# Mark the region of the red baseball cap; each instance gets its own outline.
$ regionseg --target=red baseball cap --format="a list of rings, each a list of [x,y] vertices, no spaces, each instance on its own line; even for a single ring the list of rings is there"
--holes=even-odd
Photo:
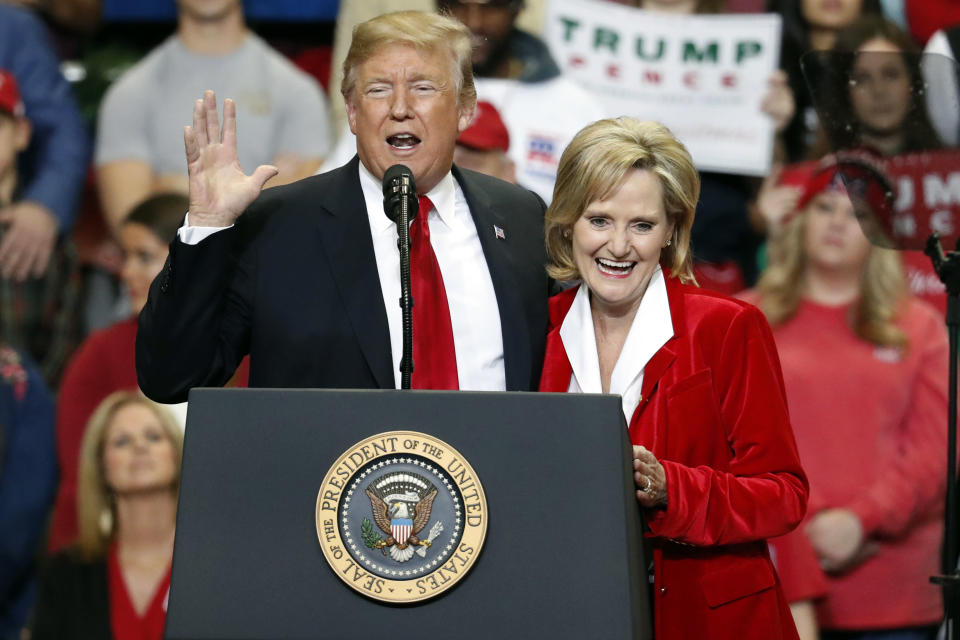
[[[784,218],[784,223],[806,207],[817,194],[829,190],[834,190],[848,196],[856,212],[862,229],[873,244],[891,248],[910,248],[896,224],[894,206],[896,198],[896,188],[884,164],[884,158],[875,150],[866,146],[829,156],[818,163],[805,163],[785,168],[781,174],[780,184],[799,187],[801,191],[795,210]]]
[[[16,80],[10,72],[0,68],[0,112],[15,116],[24,116],[24,107]]]
[[[472,149],[483,151],[500,150],[506,153],[509,149],[509,134],[496,108],[490,103],[486,101],[478,101],[473,119],[467,129],[460,134],[457,143]]]
[[[831,158],[816,162],[803,162],[787,166],[782,170],[779,181],[780,186],[797,187],[800,191],[800,195],[797,201],[794,212],[786,216],[783,221],[784,223],[806,207],[812,199],[820,193],[829,189],[846,192],[835,160]]]

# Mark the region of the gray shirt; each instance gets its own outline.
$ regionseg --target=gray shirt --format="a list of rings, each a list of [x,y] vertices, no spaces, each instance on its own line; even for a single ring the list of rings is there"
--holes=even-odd
[[[319,158],[324,157],[331,146],[327,107],[319,85],[258,37],[250,33],[239,48],[224,56],[198,55],[187,50],[178,36],[173,35],[125,73],[110,87],[100,108],[95,159],[97,166],[120,160],[139,160],[149,163],[156,174],[186,174],[182,127],[192,123],[193,102],[207,89],[215,90],[222,110],[222,99],[233,98],[237,107],[238,151],[241,167],[249,174],[259,165],[272,163],[278,153],[285,152]]]

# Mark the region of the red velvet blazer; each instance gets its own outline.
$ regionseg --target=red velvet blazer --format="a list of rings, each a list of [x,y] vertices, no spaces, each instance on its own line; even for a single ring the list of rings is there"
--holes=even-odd
[[[649,448],[665,467],[668,507],[645,512],[653,552],[655,637],[659,639],[691,639],[770,640],[797,637],[789,609],[768,554],[765,539],[791,531],[804,515],[808,491],[789,421],[781,370],[771,331],[763,315],[752,306],[666,277],[674,335],[645,366],[641,400],[629,424],[631,441]],[[550,326],[540,390],[560,392],[568,390],[572,370],[558,331],[575,298],[576,288],[554,296],[550,302]]]

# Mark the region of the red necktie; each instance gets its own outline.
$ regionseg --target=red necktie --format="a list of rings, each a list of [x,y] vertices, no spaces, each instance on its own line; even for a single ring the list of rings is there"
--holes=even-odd
[[[431,244],[428,217],[433,205],[426,195],[420,195],[419,200],[419,213],[411,225],[411,282],[413,301],[413,347],[414,369],[410,383],[413,389],[455,390],[459,388],[452,328],[448,303],[441,272]]]

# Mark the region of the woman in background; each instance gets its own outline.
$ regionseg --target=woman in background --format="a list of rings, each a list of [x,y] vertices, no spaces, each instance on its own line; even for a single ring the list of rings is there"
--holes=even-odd
[[[40,581],[31,640],[91,639],[106,640],[160,640],[163,634],[170,577],[183,439],[180,428],[168,410],[131,391],[120,391],[109,396],[96,410],[84,435],[80,459],[78,505],[81,532],[76,546],[55,554]]]
[[[864,235],[833,165],[825,164],[812,170],[803,184],[795,211],[785,219],[770,242],[769,267],[748,299],[762,308],[772,326],[781,360],[793,427],[804,466],[810,478],[810,499],[805,524],[786,537],[770,541],[779,572],[805,638],[815,638],[814,607],[823,638],[924,640],[932,637],[943,614],[939,590],[928,578],[939,571],[939,551],[942,535],[947,399],[947,338],[942,318],[928,305],[908,295],[900,259],[896,252],[872,247]]]
[[[49,551],[56,551],[73,542],[77,533],[76,495],[78,454],[85,427],[92,413],[102,400],[115,391],[138,389],[135,361],[135,345],[138,315],[146,302],[150,286],[165,264],[169,244],[175,239],[188,207],[187,197],[179,194],[160,194],[149,198],[132,210],[121,227],[121,240],[124,256],[121,278],[128,293],[132,313],[130,317],[88,337],[69,362],[60,389],[57,410],[57,440],[60,479],[49,541]],[[246,386],[247,360],[243,362],[234,381],[241,386]]]
[[[781,54],[781,66],[786,72],[796,100],[796,112],[784,131],[787,162],[795,162],[805,159],[816,139],[818,119],[808,88],[800,67],[800,56],[810,51],[825,51],[833,49],[839,33],[862,16],[883,16],[880,0],[767,0],[768,11],[781,15],[783,19],[783,32]]]
[[[915,151],[938,150],[942,145],[931,122],[923,98],[926,94],[919,63],[920,50],[907,34],[881,16],[865,16],[855,21],[837,35],[833,51],[827,60],[831,72],[823,78],[828,84],[821,89],[821,110],[836,115],[823,123],[810,157],[817,159],[834,150],[865,148],[885,156]]]

